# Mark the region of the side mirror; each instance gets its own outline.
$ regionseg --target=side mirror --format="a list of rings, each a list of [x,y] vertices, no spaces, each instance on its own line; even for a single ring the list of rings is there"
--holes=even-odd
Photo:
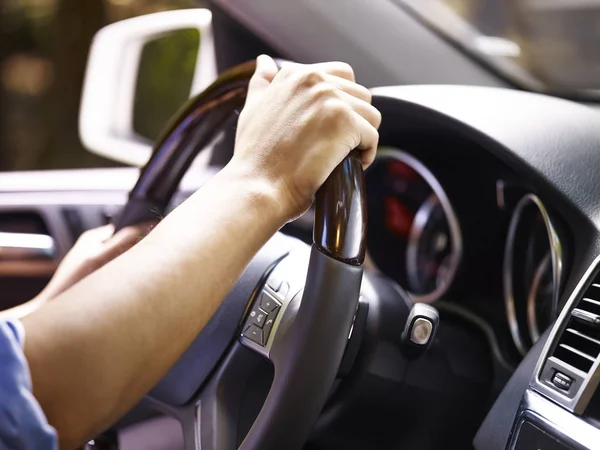
[[[143,166],[149,160],[152,150],[152,142],[170,117],[179,109],[188,98],[200,92],[214,80],[217,73],[210,10],[198,8],[155,13],[118,22],[102,28],[95,36],[89,54],[80,109],[79,130],[83,145],[91,152],[128,165]],[[209,151],[202,154],[202,160],[195,163],[204,164],[211,157]]]

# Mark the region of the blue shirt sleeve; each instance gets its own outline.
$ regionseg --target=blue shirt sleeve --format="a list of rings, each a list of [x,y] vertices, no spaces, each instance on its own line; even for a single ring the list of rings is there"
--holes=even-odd
[[[54,450],[58,449],[56,431],[49,424],[40,406],[32,394],[30,373],[22,347],[24,340],[24,330],[21,323],[17,321],[0,321],[0,450],[8,449],[15,450]]]

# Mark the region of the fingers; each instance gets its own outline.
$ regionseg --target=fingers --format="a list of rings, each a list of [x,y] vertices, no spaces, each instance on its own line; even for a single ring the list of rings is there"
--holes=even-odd
[[[97,255],[97,264],[102,265],[110,261],[118,256],[132,247],[150,232],[156,223],[153,222],[149,223],[145,223],[124,228],[109,238],[103,241],[102,247]]]
[[[249,85],[246,103],[253,102],[255,98],[259,98],[269,86],[277,74],[279,70],[274,60],[270,57],[266,55],[259,55],[256,61],[256,70],[249,83]]]
[[[272,83],[283,86],[287,83],[292,83],[294,92],[311,92],[312,101],[320,102],[333,96],[337,101],[331,104],[338,106],[330,111],[331,120],[335,123],[341,119],[338,115],[339,110],[345,110],[345,120],[349,120],[354,130],[354,142],[359,150],[362,165],[365,169],[371,164],[375,156],[378,142],[378,129],[381,123],[381,113],[371,105],[372,95],[366,87],[356,83],[354,71],[351,66],[345,63],[336,61],[313,64],[302,64],[290,62],[284,62],[279,72],[275,61],[269,57],[263,55],[257,59],[257,70],[251,81],[247,104],[262,95]]]
[[[105,245],[115,247],[129,248],[132,246],[144,237],[153,229],[157,222],[148,222],[124,228],[118,232],[107,241],[105,241]]]
[[[339,90],[370,104],[372,100],[372,96],[370,91],[365,87],[359,84],[337,76],[331,75],[325,75],[325,80],[329,83],[334,86]]]
[[[286,71],[308,71],[331,75],[344,79],[351,82],[355,82],[355,75],[353,69],[349,64],[337,61],[312,64],[303,64],[285,61],[282,65],[282,69]]]
[[[377,130],[367,119],[357,112],[354,112],[355,121],[355,125],[360,134],[360,142],[357,147],[360,152],[360,158],[363,169],[367,169],[374,160],[375,159],[378,143],[379,135]]]
[[[372,96],[369,90],[363,86],[339,77],[329,75],[326,80],[338,89],[338,97],[346,103],[352,110],[355,114],[356,125],[360,134],[361,139],[358,148],[363,169],[366,169],[373,161],[375,157],[378,143],[378,129],[382,121],[381,113],[371,103]]]
[[[292,65],[286,70],[297,70],[297,74],[302,74],[306,80],[310,80],[322,92],[329,92],[328,88],[323,87],[323,83],[335,89],[333,95],[348,107],[353,126],[356,132],[356,147],[359,151],[364,170],[373,162],[376,154],[379,136],[377,131],[382,121],[381,113],[371,104],[372,96],[368,89],[354,81],[354,74],[351,67],[344,63],[333,62],[329,63],[314,64],[309,66],[297,65]]]
[[[370,125],[376,129],[378,129],[381,123],[381,114],[378,109],[377,109],[369,103],[353,96],[345,92],[341,91],[337,94],[345,103],[349,105],[352,110],[357,113],[368,121]]]

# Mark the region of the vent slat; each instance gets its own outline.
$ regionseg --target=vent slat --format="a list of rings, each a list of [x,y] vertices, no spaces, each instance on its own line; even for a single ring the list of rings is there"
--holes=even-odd
[[[600,315],[584,310],[580,308],[574,308],[571,314],[573,317],[595,325],[600,325]]]
[[[586,374],[592,369],[596,360],[600,355],[600,276],[586,289],[572,311],[562,334],[558,338],[552,355],[553,359],[557,360]]]
[[[595,339],[575,329],[571,328],[566,328],[566,332],[577,335],[578,336],[591,342],[599,346],[600,346],[600,340]]]
[[[598,301],[586,296],[587,297],[583,297],[578,306],[578,309],[584,310],[597,315],[600,315],[600,301]]]
[[[560,344],[559,347],[563,348],[571,352],[576,354],[581,357],[584,358],[593,363],[595,361],[595,357],[593,357],[577,349],[565,344]]]

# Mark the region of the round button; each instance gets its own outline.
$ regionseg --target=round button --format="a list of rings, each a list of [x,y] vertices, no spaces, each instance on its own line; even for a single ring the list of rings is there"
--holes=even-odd
[[[410,340],[414,343],[418,345],[423,345],[427,344],[431,336],[433,325],[431,321],[422,317],[420,317],[415,320],[410,335]]]

